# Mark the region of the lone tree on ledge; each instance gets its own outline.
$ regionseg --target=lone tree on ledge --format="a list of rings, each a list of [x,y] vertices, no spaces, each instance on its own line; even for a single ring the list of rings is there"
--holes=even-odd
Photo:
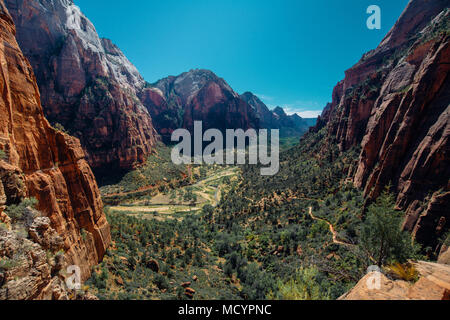
[[[380,268],[384,265],[396,262],[403,263],[418,256],[419,245],[413,243],[410,233],[402,230],[401,224],[404,214],[400,211],[395,210],[395,201],[394,196],[390,193],[388,187],[379,198],[374,203],[369,206],[367,216],[360,230],[360,241],[359,245],[363,252],[376,261],[376,263]]]

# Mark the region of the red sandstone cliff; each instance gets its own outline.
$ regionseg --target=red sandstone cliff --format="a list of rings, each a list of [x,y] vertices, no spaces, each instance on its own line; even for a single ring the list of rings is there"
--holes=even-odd
[[[62,249],[65,253],[65,263],[78,265],[81,269],[83,280],[89,278],[91,267],[101,261],[110,242],[109,226],[103,213],[100,194],[94,177],[78,140],[51,127],[44,116],[40,101],[39,92],[31,66],[20,50],[15,38],[15,26],[2,0],[0,0],[0,149],[5,156],[0,161],[0,220],[5,223],[8,219],[3,211],[6,206],[19,203],[23,198],[34,197],[39,200],[38,209],[46,216],[37,221],[39,232],[29,231],[35,243],[29,243],[26,248],[31,248],[40,242],[38,233],[42,231],[46,233],[45,237],[60,238],[62,242],[52,249]],[[50,285],[49,271],[45,263],[45,251],[49,246],[46,240],[35,248],[20,251],[22,262],[13,271],[0,274],[0,287],[4,285],[8,288],[5,294],[7,298],[24,298],[52,297],[47,295],[42,296],[43,290]],[[31,242],[26,239],[18,239],[17,234],[1,230],[0,253],[2,258],[15,256],[18,243]],[[5,297],[2,287],[0,297]]]
[[[365,190],[365,194],[375,198],[385,186],[391,183],[398,195],[397,203],[399,208],[405,210],[407,215],[404,224],[405,229],[412,231],[417,240],[426,246],[436,246],[436,240],[449,227],[450,213],[450,83],[449,79],[450,61],[450,13],[447,0],[412,0],[396,24],[377,49],[368,53],[352,68],[346,72],[346,77],[334,89],[332,103],[327,107],[318,124],[317,130],[326,125],[329,139],[337,142],[343,151],[359,145],[362,149],[356,171],[352,173],[355,185]]]
[[[58,123],[79,139],[87,154],[89,163],[94,169],[107,167],[129,169],[145,161],[147,156],[154,148],[157,138],[150,115],[137,97],[138,92],[143,89],[145,82],[137,70],[117,47],[109,40],[99,38],[94,26],[82,13],[72,0],[5,0],[6,4],[17,27],[17,38],[21,48],[31,64],[36,75],[45,114],[52,124]]]

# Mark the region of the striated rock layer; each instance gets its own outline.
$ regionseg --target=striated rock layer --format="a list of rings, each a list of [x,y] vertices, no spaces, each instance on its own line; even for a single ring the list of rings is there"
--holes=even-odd
[[[72,0],[5,0],[6,4],[17,26],[17,39],[25,55],[29,59],[37,78],[45,114],[52,124],[60,124],[73,135],[79,138],[88,156],[88,160],[93,169],[109,167],[129,169],[145,161],[147,156],[154,148],[157,138],[150,115],[137,97],[137,92],[143,89],[145,82],[137,70],[124,55],[110,40],[99,38],[94,26],[81,12]]]
[[[69,289],[66,284],[66,279],[64,275],[67,266],[65,261],[65,255],[60,251],[63,247],[63,240],[50,225],[50,219],[46,217],[39,217],[39,213],[28,208],[26,213],[28,222],[24,224],[28,232],[22,235],[19,230],[10,230],[0,229],[0,256],[3,262],[0,274],[0,300],[66,300],[75,298],[76,293]]]
[[[77,139],[52,128],[44,116],[40,101],[39,92],[31,66],[20,50],[15,38],[15,26],[2,0],[0,0],[0,88],[1,92],[0,103],[0,147],[3,155],[0,161],[0,217],[3,222],[10,223],[2,210],[7,206],[20,203],[23,198],[34,197],[39,201],[38,209],[50,220],[50,225],[62,238],[62,248],[65,253],[66,264],[77,265],[81,268],[83,281],[89,277],[91,268],[101,261],[110,242],[109,226],[103,213],[100,195],[95,179],[89,166],[85,159],[85,155]],[[38,256],[33,263],[40,263],[40,253],[36,252]],[[48,271],[41,270],[46,276]],[[40,295],[36,290],[33,295]]]
[[[332,103],[328,105],[318,122],[317,131],[326,125],[329,140],[337,142],[343,152],[357,145],[362,148],[356,171],[351,173],[356,186],[365,189],[366,196],[377,197],[385,186],[390,184],[398,194],[397,206],[406,212],[404,228],[413,232],[416,239],[426,246],[436,246],[438,238],[449,228],[450,212],[450,83],[448,74],[450,69],[450,34],[448,0],[412,0],[396,24],[382,42],[378,48],[364,55],[360,62],[346,72],[346,77],[334,89]]]

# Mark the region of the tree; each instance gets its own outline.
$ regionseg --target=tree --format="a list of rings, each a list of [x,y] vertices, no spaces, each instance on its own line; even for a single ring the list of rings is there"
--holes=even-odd
[[[173,204],[176,202],[176,193],[177,192],[173,191],[170,193],[170,197],[169,200],[170,198],[170,203]]]
[[[191,196],[191,205],[194,206],[195,206],[196,202],[197,204],[198,198],[197,194],[193,193]]]
[[[25,198],[20,204],[16,205],[11,205],[6,208],[6,213],[11,219],[13,223],[17,223],[20,221],[24,222],[22,221],[28,220],[32,222],[33,221],[35,217],[33,216],[37,213],[32,210],[28,210],[28,208],[30,208],[35,209],[38,204],[38,200],[35,198]]]
[[[189,202],[192,198],[193,197],[193,193],[191,189],[189,188],[187,188],[186,192],[183,197],[183,198],[185,202]]]
[[[303,268],[303,267],[296,271],[296,275],[286,282],[278,281],[278,292],[275,293],[271,292],[268,297],[269,299],[284,300],[329,300],[329,293],[325,291],[325,290],[318,281],[319,272],[316,267]]]
[[[380,268],[387,263],[399,262],[402,263],[408,260],[416,257],[419,249],[413,242],[409,233],[401,230],[401,222],[404,215],[401,211],[394,210],[395,206],[394,196],[386,190],[373,204],[369,206],[367,216],[360,231],[360,240],[359,247],[367,254],[370,259],[375,261]]]

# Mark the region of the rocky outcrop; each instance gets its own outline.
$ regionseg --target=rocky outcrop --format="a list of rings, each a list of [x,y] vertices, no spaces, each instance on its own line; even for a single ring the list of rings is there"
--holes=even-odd
[[[241,128],[245,130],[249,128],[260,128],[259,119],[252,108],[222,79],[209,70],[196,69],[182,74],[176,77],[172,76],[163,79],[147,87],[141,94],[141,99],[151,114],[158,131],[166,142],[170,141],[171,133],[178,128],[185,128],[189,130],[193,130],[194,121],[203,121],[203,129],[215,128],[220,130]]]
[[[350,291],[340,298],[340,300],[450,300],[450,266],[432,263],[422,262],[414,264],[420,275],[418,282],[412,283],[401,280],[393,280],[388,278],[383,274],[379,272],[372,272],[368,274]]]
[[[93,300],[98,299],[80,289],[67,286],[73,283],[72,274],[67,273],[67,260],[63,251],[64,243],[62,239],[54,229],[50,226],[51,222],[49,218],[43,217],[35,210],[27,207],[27,219],[31,218],[28,224],[23,221],[15,226],[15,230],[5,230],[0,228],[0,300]]]
[[[304,119],[296,114],[291,115],[287,115],[285,111],[281,107],[277,107],[272,111],[256,96],[250,92],[246,92],[239,97],[252,107],[260,121],[261,128],[274,129],[280,129],[280,137],[299,137],[308,131],[309,127],[316,125],[316,119]]]
[[[2,241],[4,241],[0,256],[15,254],[13,249],[3,249],[11,244],[19,242],[33,248],[24,253],[24,263],[18,264],[24,269],[13,274],[25,277],[30,271],[33,277],[48,278],[48,269],[43,262],[44,258],[36,246],[46,249],[55,250],[61,247],[65,254],[65,263],[80,266],[83,280],[89,278],[91,267],[101,261],[110,242],[110,234],[109,227],[102,209],[102,203],[96,182],[80,145],[79,140],[51,127],[44,115],[41,105],[39,92],[31,66],[20,50],[15,38],[15,26],[2,0],[0,4],[0,91],[0,148],[6,156],[0,162],[0,213],[4,214],[5,206],[17,205],[25,198],[35,197],[38,201],[37,208],[45,217],[30,224],[30,238],[23,240],[7,232]],[[20,285],[31,287],[14,297],[20,298],[29,297],[33,298],[38,297],[44,288],[38,280],[28,279]],[[55,233],[61,237],[61,243],[50,240],[55,238]],[[46,225],[48,217],[51,226]]]
[[[56,252],[63,247],[61,243],[59,249],[50,251],[50,247],[46,247],[25,238],[19,236],[17,232],[0,230],[0,255],[2,258],[2,263],[0,266],[0,300],[30,300],[34,299],[57,300],[69,300],[68,293],[63,277],[58,274],[64,268],[63,255]],[[56,232],[48,226],[50,222],[48,218],[42,218],[46,220],[46,231],[54,235]]]
[[[412,232],[417,240],[426,246],[436,247],[438,238],[449,228],[450,172],[450,104],[450,82],[448,76],[450,68],[450,35],[448,2],[444,0],[429,1],[425,0],[412,0],[396,24],[377,49],[368,53],[352,68],[347,71],[345,79],[338,84],[333,93],[333,100],[319,120],[316,130],[326,126],[329,140],[336,142],[343,151],[359,145],[362,149],[354,177],[354,184],[364,190],[366,195],[373,198],[378,196],[385,186],[391,184],[398,195],[397,206],[406,212],[404,228]]]
[[[151,118],[137,97],[138,91],[143,89],[145,82],[137,70],[114,44],[109,40],[99,38],[94,26],[71,0],[5,0],[7,6],[17,26],[17,39],[25,55],[29,59],[37,78],[45,114],[53,125],[60,124],[71,134],[79,138],[83,147],[87,154],[89,163],[94,169],[107,167],[129,169],[145,161],[148,154],[152,152],[158,137],[153,127]]]
[[[438,262],[442,264],[445,264],[450,265],[450,248],[446,245],[445,244],[441,247],[440,252],[438,259]]]

